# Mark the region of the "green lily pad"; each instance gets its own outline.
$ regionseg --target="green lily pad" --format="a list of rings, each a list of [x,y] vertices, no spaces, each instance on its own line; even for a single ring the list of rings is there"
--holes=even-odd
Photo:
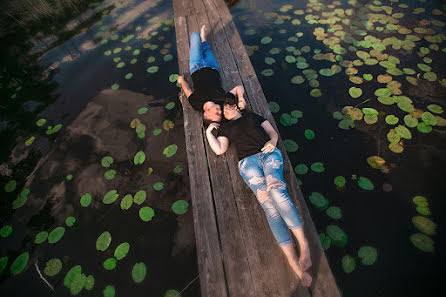
[[[173,170],[174,173],[176,174],[180,174],[183,170],[183,166],[181,165],[177,165]]]
[[[342,216],[342,212],[340,208],[338,207],[332,206],[326,209],[326,215],[333,219],[340,219]]]
[[[329,237],[324,233],[319,233],[319,239],[321,243],[323,249],[326,250],[331,246],[331,241],[330,237]]]
[[[346,183],[346,180],[344,176],[336,176],[334,180],[334,184],[338,187],[344,187]]]
[[[408,139],[408,140],[412,138],[411,132],[404,126],[400,125],[399,124],[396,128],[395,126],[395,131],[401,138]]]
[[[128,254],[130,246],[128,242],[123,242],[125,243],[122,243],[115,249],[114,256],[117,260],[120,260],[124,258]]]
[[[403,146],[396,142],[393,142],[388,145],[390,146],[388,146],[391,151],[395,153],[402,153],[404,149]]]
[[[135,153],[134,160],[134,164],[136,165],[140,165],[144,163],[146,157],[144,152],[143,151],[139,151],[139,153],[138,151],[136,155]]]
[[[311,170],[315,172],[320,173],[324,171],[325,169],[323,163],[319,162],[316,162],[311,165]]]
[[[125,75],[125,79],[130,79],[134,76],[133,75],[132,73],[128,73]]]
[[[431,104],[427,106],[427,109],[432,112],[438,114],[442,114],[443,112],[443,108],[440,106],[436,104]]]
[[[427,199],[423,196],[418,196],[420,195],[416,196],[412,199],[413,202],[418,205],[427,203]]]
[[[387,139],[392,143],[396,143],[400,141],[400,136],[396,133],[394,129],[391,129],[387,135]]]
[[[261,73],[263,76],[267,76],[268,77],[273,75],[274,73],[275,72],[271,69],[263,69],[265,70],[261,71]]]
[[[354,87],[350,87],[349,89],[349,93],[352,98],[359,98],[362,94],[363,93],[361,88]]]
[[[338,247],[344,247],[346,244],[348,239],[347,235],[341,228],[336,225],[328,225],[326,228],[326,233],[331,239],[333,244]]]
[[[438,78],[437,74],[433,72],[427,72],[423,74],[423,78],[425,78],[427,80],[432,82],[437,80]]]
[[[158,72],[159,68],[158,66],[152,66],[148,68],[147,67],[147,72],[152,74]]]
[[[298,122],[297,118],[293,117],[289,114],[287,113],[283,113],[280,117],[280,123],[284,126],[292,126],[292,125],[297,123]]]
[[[327,208],[329,203],[329,202],[321,193],[317,192],[312,192],[309,197],[311,203],[315,206],[318,211],[321,211]]]
[[[146,107],[142,107],[138,109],[137,112],[139,115],[145,114],[148,110],[148,108]]]
[[[363,74],[363,78],[368,81],[371,81],[373,79],[373,75],[371,74]]]
[[[431,71],[431,67],[425,64],[417,64],[418,68],[423,71],[425,72],[429,72]]]
[[[164,187],[164,183],[162,182],[158,182],[154,184],[153,187],[154,190],[159,191],[163,189]]]
[[[373,264],[376,262],[378,254],[377,251],[377,249],[371,246],[363,246],[359,248],[358,252],[358,256],[361,260],[363,264],[368,266]]]
[[[344,272],[348,274],[354,271],[356,266],[356,263],[354,258],[348,255],[345,255],[342,259],[342,265]]]
[[[284,141],[283,139],[283,144],[287,152],[296,152],[298,150],[298,146],[297,143],[290,139],[285,139]]]
[[[44,272],[47,276],[51,277],[56,275],[60,272],[62,268],[62,264],[61,260],[57,258],[53,258],[47,262],[45,268],[44,267]]]
[[[111,242],[111,236],[110,232],[106,231],[105,231],[97,238],[96,245],[96,249],[100,251],[105,251],[109,246]]]
[[[107,192],[103,199],[103,203],[106,204],[111,204],[119,197],[119,193],[118,195],[117,190],[109,190],[111,191]]]
[[[114,161],[112,157],[110,156],[106,156],[104,157],[103,157],[101,161],[101,165],[106,168],[110,167],[110,166],[113,162]]]
[[[353,121],[350,117],[346,117],[348,118],[344,118],[338,123],[338,127],[345,130],[348,130],[355,127],[355,125]]]
[[[168,158],[172,157],[177,152],[178,146],[175,144],[171,144],[173,145],[170,145],[164,149],[163,154]]]
[[[187,201],[183,200],[177,200],[177,201],[173,203],[171,207],[174,213],[181,215],[186,213],[188,210],[189,203]]]
[[[147,271],[146,265],[142,262],[139,262],[134,265],[132,269],[132,277],[136,284],[137,283],[141,283],[145,278]]]
[[[375,124],[377,122],[378,118],[376,114],[366,114],[364,117],[364,121],[368,124],[370,125],[371,124]]]
[[[142,190],[139,191],[135,193],[137,194],[134,195],[133,202],[138,205],[141,205],[146,199],[146,195],[147,197],[146,191]]]
[[[12,232],[12,227],[10,225],[7,225],[3,226],[0,230],[0,236],[4,238],[8,237]]]
[[[57,227],[50,232],[48,238],[48,242],[52,244],[57,243],[63,236],[65,232],[65,228],[60,226],[58,227]]]
[[[22,195],[20,195],[13,201],[12,206],[13,209],[17,209],[21,207],[26,203],[27,199],[27,197]]]
[[[119,84],[116,83],[112,85],[111,88],[112,90],[116,90],[119,89]]]
[[[432,214],[431,213],[430,210],[428,206],[417,206],[416,209],[416,211],[422,215],[428,216]]]
[[[367,158],[367,163],[373,168],[378,169],[382,168],[380,167],[385,164],[385,160],[382,158],[378,156],[371,156]]]
[[[15,180],[11,180],[9,181],[8,182],[4,187],[5,192],[11,192],[15,190],[17,185],[16,181]]]
[[[67,217],[65,221],[65,223],[68,227],[72,227],[76,221],[75,217],[71,216],[69,217]]]
[[[173,59],[173,55],[169,54],[166,54],[163,58],[163,60],[167,62],[172,60]]]
[[[104,175],[105,179],[110,180],[111,180],[115,177],[116,173],[116,171],[114,170],[109,170],[105,172]]]
[[[156,129],[152,131],[152,135],[156,136],[162,133],[162,129]]]
[[[385,119],[386,123],[390,125],[394,125],[398,123],[399,119],[396,116],[392,115],[387,115]]]
[[[177,81],[179,75],[177,74],[171,74],[169,77],[169,81],[173,83]]]
[[[376,95],[374,96],[381,97],[388,97],[392,95],[391,91],[389,89],[385,88],[380,88],[376,90],[375,90],[374,94]]]
[[[320,69],[319,72],[321,75],[329,77],[330,76],[334,75],[335,73],[332,69],[326,68],[322,68],[324,69]]]
[[[128,194],[126,194],[121,201],[120,205],[121,209],[126,210],[127,210],[131,207],[133,203],[133,199],[132,195]]]
[[[410,240],[414,246],[424,252],[426,252],[433,253],[435,249],[434,246],[434,241],[428,236],[424,234],[420,233],[416,233],[410,236]]]
[[[71,288],[72,285],[74,280],[77,276],[81,275],[81,266],[79,265],[75,265],[77,266],[73,266],[66,274],[64,280],[64,284],[67,288]]]
[[[417,130],[422,133],[430,133],[432,131],[432,127],[428,125],[424,122],[422,122],[417,125]]]
[[[311,130],[310,129],[306,129],[304,133],[305,137],[309,140],[313,140],[315,137],[315,133]]]
[[[433,115],[429,112],[424,112],[421,117],[421,118],[426,125],[435,126],[437,123],[437,121],[434,115]]]
[[[84,288],[87,290],[89,290],[93,289],[95,281],[93,275],[90,275],[85,278]]]
[[[48,121],[46,119],[42,118],[38,120],[37,119],[36,124],[39,128],[40,127],[44,125],[46,125],[44,124]]]
[[[296,174],[300,174],[302,175],[307,173],[308,171],[308,167],[304,164],[298,164],[295,168],[295,172]]]
[[[312,89],[310,92],[310,96],[314,97],[315,98],[321,97],[322,95],[322,93],[320,89]]]
[[[386,105],[391,105],[395,103],[395,101],[391,98],[393,97],[378,97],[378,101],[383,104]]]
[[[0,258],[0,277],[3,273],[5,268],[6,268],[8,261],[8,257],[4,256],[5,257]]]
[[[113,270],[116,266],[117,260],[115,258],[111,257],[111,258],[106,259],[103,264],[103,267],[107,270]]]
[[[266,36],[262,38],[261,41],[262,44],[269,44],[272,40],[272,38],[268,36]]]
[[[266,57],[264,61],[265,61],[266,64],[271,65],[275,63],[276,61],[274,58],[270,57]]]
[[[146,222],[152,220],[152,219],[154,215],[155,214],[153,209],[151,207],[145,206],[146,207],[142,207],[139,211],[139,215],[142,220]]]
[[[358,180],[358,185],[362,188],[366,190],[372,190],[374,189],[374,185],[373,184],[369,179],[364,177],[360,177]]]
[[[10,271],[13,276],[19,274],[24,270],[28,263],[29,257],[29,253],[27,252],[23,252],[25,253],[20,254],[12,263],[10,267]]]
[[[86,207],[88,207],[90,204],[92,200],[92,198],[91,194],[87,193],[85,193],[85,194],[81,196],[80,202],[81,206]]]
[[[296,62],[296,58],[294,56],[288,55],[285,57],[285,61],[289,63],[294,63]]]
[[[290,112],[291,116],[297,119],[302,118],[303,116],[303,115],[302,111],[298,110],[294,110]]]
[[[362,108],[362,112],[366,115],[378,115],[378,111],[376,109],[372,108]]]
[[[430,219],[423,216],[416,216],[412,218],[412,222],[417,229],[422,232],[428,235],[432,235],[431,236],[436,234],[437,224],[435,223],[431,220]]]
[[[277,113],[280,109],[279,105],[276,102],[272,101],[270,102],[269,103],[269,107],[272,113]]]
[[[418,119],[415,117],[409,114],[408,114],[404,116],[404,122],[407,127],[413,128],[417,126],[418,124]]]
[[[42,231],[37,234],[36,234],[34,242],[36,244],[40,244],[46,241],[48,237],[48,232],[44,231]]]
[[[305,62],[298,62],[297,64],[296,62],[296,67],[299,69],[305,69],[309,67],[309,64]]]
[[[174,102],[169,102],[169,103],[165,105],[165,108],[168,110],[170,110],[174,108],[175,104]]]
[[[176,290],[167,290],[164,295],[164,297],[177,297],[182,296],[179,294],[181,293]]]
[[[104,290],[103,293],[104,297],[114,297],[115,295],[115,288],[111,285],[107,285]]]

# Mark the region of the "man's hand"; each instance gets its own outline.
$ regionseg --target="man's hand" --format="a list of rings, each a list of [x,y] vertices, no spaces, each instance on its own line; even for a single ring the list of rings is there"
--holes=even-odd
[[[246,106],[246,99],[245,101],[244,97],[239,97],[238,100],[238,106],[240,110],[244,110]]]
[[[267,142],[266,142],[264,146],[261,150],[263,153],[270,153],[274,151],[276,147],[276,143],[272,140],[271,140]]]
[[[216,130],[221,126],[219,125],[221,124],[217,123],[214,122],[210,124],[206,130],[206,134],[207,133],[211,134],[213,129],[217,129]]]

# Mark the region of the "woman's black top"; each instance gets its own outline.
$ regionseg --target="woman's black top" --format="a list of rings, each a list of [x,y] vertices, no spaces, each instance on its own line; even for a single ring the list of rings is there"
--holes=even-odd
[[[233,100],[236,104],[235,97],[231,92],[225,92],[221,86],[220,79],[218,71],[214,69],[209,67],[199,69],[192,74],[192,79],[194,87],[194,92],[189,96],[188,100],[191,105],[194,109],[198,111],[203,112],[203,106],[206,102],[211,101],[222,106],[225,100],[228,99]]]
[[[220,125],[217,136],[224,136],[228,138],[231,143],[235,146],[237,151],[239,160],[241,160],[249,156],[259,153],[265,144],[270,138],[264,129],[261,125],[266,119],[259,115],[254,113],[247,113],[235,120],[231,120]]]

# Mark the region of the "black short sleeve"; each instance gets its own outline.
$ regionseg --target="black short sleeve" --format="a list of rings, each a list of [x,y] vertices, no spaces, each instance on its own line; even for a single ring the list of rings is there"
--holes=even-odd
[[[192,93],[188,98],[189,104],[196,110],[202,112],[203,110],[203,105],[204,103],[202,99],[198,94],[194,93]]]

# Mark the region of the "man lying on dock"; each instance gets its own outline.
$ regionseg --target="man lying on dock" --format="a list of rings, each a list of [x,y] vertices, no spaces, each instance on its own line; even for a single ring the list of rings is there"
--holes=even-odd
[[[232,102],[237,105],[242,110],[245,108],[246,102],[244,98],[244,88],[240,85],[236,86],[228,92],[225,92],[221,86],[218,64],[213,54],[210,46],[206,39],[206,33],[207,27],[203,25],[200,31],[200,35],[197,31],[192,33],[190,39],[190,71],[194,87],[194,93],[182,76],[178,76],[178,83],[180,83],[183,91],[192,107],[196,110],[202,112],[205,122],[220,122],[222,117],[222,111],[224,102]]]

